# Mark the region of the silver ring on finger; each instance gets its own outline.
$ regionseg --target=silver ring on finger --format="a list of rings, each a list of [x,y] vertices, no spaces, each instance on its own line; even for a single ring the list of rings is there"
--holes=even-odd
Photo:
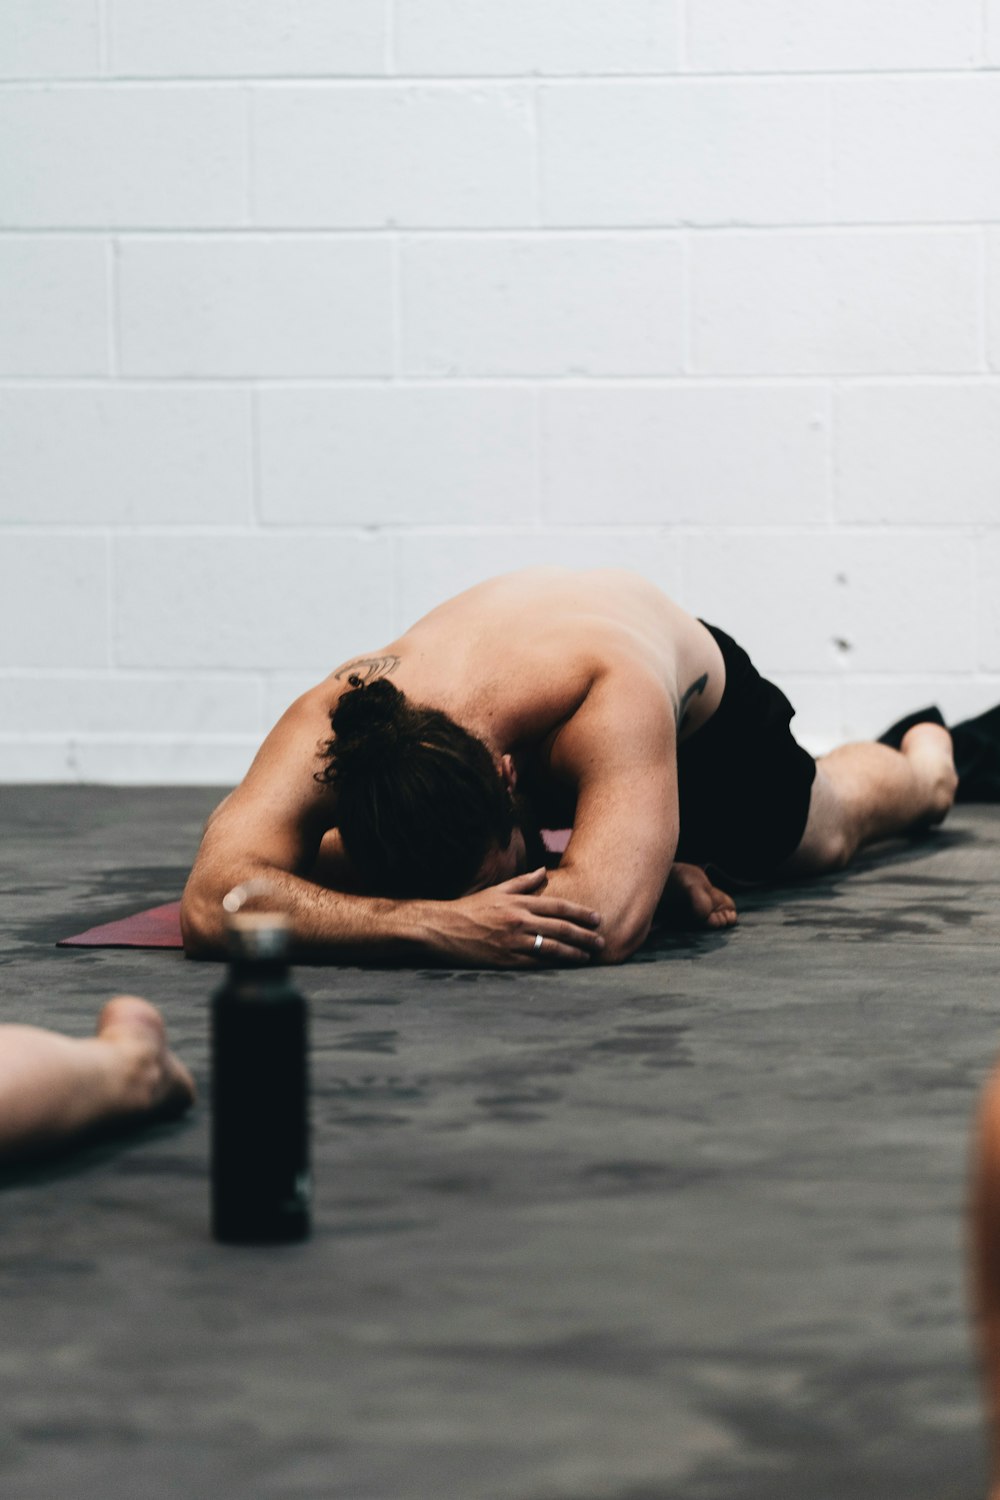
[[[533,947],[534,952],[538,953],[541,949],[543,942],[543,935],[539,933],[535,937]]]

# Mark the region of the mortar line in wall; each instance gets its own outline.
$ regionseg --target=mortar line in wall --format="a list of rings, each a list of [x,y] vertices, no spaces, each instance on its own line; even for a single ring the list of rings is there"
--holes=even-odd
[[[175,227],[102,225],[44,224],[0,228],[0,241],[67,237],[77,239],[97,238],[113,233],[120,239],[170,244],[205,240],[283,242],[371,242],[396,236],[415,241],[489,241],[615,240],[625,242],[646,239],[675,240],[688,233],[709,239],[764,237],[881,236],[971,237],[974,233],[1000,227],[1000,216],[939,222],[916,221],[827,221],[804,224],[799,220],[738,224],[675,222],[660,224],[611,223],[600,226],[527,223],[501,226],[427,225],[271,226],[265,223]]]
[[[678,220],[667,223],[547,224],[528,223],[495,225],[428,224],[272,225],[263,222],[250,225],[219,224],[178,226],[48,223],[0,227],[0,241],[68,237],[79,239],[98,238],[111,234],[123,239],[171,243],[203,240],[250,241],[359,242],[363,244],[398,235],[410,240],[480,240],[490,242],[564,239],[591,240],[676,239],[688,233],[709,239],[764,237],[779,235],[816,238],[833,234],[841,238],[856,235],[968,237],[979,231],[1000,227],[1000,216],[944,221],[909,220],[775,221],[749,223]]]
[[[1000,370],[978,368],[967,372],[939,374],[934,372],[901,374],[876,372],[796,374],[687,372],[643,376],[604,374],[588,377],[535,374],[516,376],[470,374],[460,378],[407,373],[398,380],[391,376],[322,375],[294,377],[245,375],[193,376],[121,374],[117,379],[108,375],[0,376],[0,390],[62,390],[182,389],[214,391],[220,388],[322,391],[388,390],[398,386],[416,390],[511,389],[543,387],[567,390],[599,391],[603,388],[653,390],[768,388],[780,390],[823,388],[833,379],[842,387],[865,385],[887,388],[990,387],[1000,383]]]
[[[969,667],[946,669],[941,668],[896,670],[889,668],[865,668],[854,667],[845,672],[835,669],[813,667],[805,669],[793,669],[782,674],[791,681],[807,679],[825,680],[828,674],[832,677],[836,674],[836,680],[843,681],[847,678],[871,686],[877,686],[897,682],[907,687],[930,679],[946,679],[950,682],[968,684],[983,676],[1000,676],[1000,672],[984,673],[978,669]]]
[[[346,73],[280,74],[268,73],[158,75],[135,73],[98,73],[62,78],[39,75],[0,79],[0,91],[33,88],[51,92],[102,87],[170,91],[203,88],[236,90],[248,84],[273,89],[369,88],[386,90],[401,86],[461,89],[471,86],[507,88],[512,84],[536,81],[567,89],[625,84],[652,88],[692,82],[730,83],[737,87],[745,81],[787,82],[829,80],[834,81],[966,79],[999,71],[997,65],[961,66],[946,67],[824,69],[820,68],[714,70],[678,69],[656,71],[564,74],[531,72],[444,74],[422,73]]]
[[[147,524],[122,524],[114,527],[113,538],[155,541],[175,541],[235,539],[270,539],[362,541],[370,538],[373,531],[387,540],[390,536],[504,536],[532,529],[528,519],[492,525],[473,522],[411,522],[389,519],[379,523],[360,519],[331,523],[305,521],[267,525],[255,530],[245,525]],[[615,533],[638,540],[665,535],[715,536],[721,534],[734,538],[814,537],[829,534],[831,524],[826,518],[813,521],[774,521],[760,524],[685,519],[670,523],[658,518],[575,522],[554,519],[544,522],[547,529],[564,534],[604,536]],[[838,523],[839,533],[869,539],[874,535],[939,540],[943,533],[974,540],[989,523],[980,519],[960,522],[867,522],[849,519]],[[43,525],[7,525],[3,531],[4,537],[39,540],[98,540],[108,528],[99,525],[89,529],[55,524]]]
[[[184,683],[194,679],[203,684],[249,679],[259,675],[260,668],[233,665],[229,667],[196,665],[175,667],[118,665],[99,667],[0,667],[0,681],[54,682],[64,680],[78,682],[89,682],[96,679],[103,682],[113,677],[115,681],[141,683],[151,679],[163,682],[176,681]],[[297,675],[294,669],[288,668],[289,675]]]
[[[732,539],[816,538],[830,535],[831,523],[825,518],[805,522],[777,521],[759,524],[741,522],[686,520],[666,523],[662,519],[567,522],[557,518],[545,521],[543,529],[576,536],[617,534],[633,540],[645,540],[659,536],[713,537],[722,534]],[[923,523],[869,522],[847,520],[836,525],[837,533],[865,540],[878,536],[916,540],[939,540],[942,531],[967,540],[982,532],[983,521]],[[521,520],[505,525],[441,522],[415,523],[388,520],[378,530],[400,537],[444,537],[505,536],[529,529],[529,521]],[[355,526],[309,528],[304,525],[282,527],[282,534],[299,536],[352,534],[367,527]]]
[[[175,390],[262,389],[290,391],[330,391],[410,389],[417,390],[507,390],[543,388],[584,391],[620,390],[684,390],[739,389],[806,390],[825,386],[834,378],[844,388],[860,385],[905,389],[910,388],[992,387],[1000,383],[1000,371],[991,368],[952,374],[823,373],[803,375],[694,372],[644,376],[600,375],[589,378],[537,375],[516,376],[472,375],[456,378],[408,374],[401,377],[315,376],[302,377],[214,376],[132,376],[125,373],[116,379],[105,373],[93,376],[8,376],[0,379],[0,390]]]
[[[101,729],[73,730],[59,729],[51,730],[35,729],[28,732],[32,740],[39,742],[58,742],[70,737],[86,743],[103,742],[136,744],[148,742],[160,745],[189,741],[193,732],[185,729],[167,730],[115,730]],[[208,731],[198,730],[197,742],[222,744],[250,742],[254,731],[242,730],[220,731]],[[21,740],[23,734],[18,731],[0,731],[0,743],[15,744]]]

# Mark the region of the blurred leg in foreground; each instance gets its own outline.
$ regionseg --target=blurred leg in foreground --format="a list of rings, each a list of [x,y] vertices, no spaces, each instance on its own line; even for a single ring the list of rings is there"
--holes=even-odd
[[[163,1021],[155,1007],[137,996],[116,996],[102,1008],[95,1036],[81,1039],[29,1025],[0,1025],[0,1161],[10,1161],[57,1149],[97,1129],[169,1118],[181,1114],[194,1102],[195,1090],[190,1073],[168,1048]]]
[[[983,1372],[987,1417],[990,1430],[991,1474],[989,1500],[1000,1500],[1000,1068],[998,1064],[984,1090],[978,1113],[973,1167],[971,1245],[973,1290],[978,1348]]]

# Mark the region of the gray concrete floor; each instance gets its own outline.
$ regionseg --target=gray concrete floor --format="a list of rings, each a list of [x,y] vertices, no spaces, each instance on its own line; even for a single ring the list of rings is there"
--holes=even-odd
[[[971,1110],[998,1049],[1000,998],[1000,809],[963,809],[938,836],[892,848],[848,875],[789,892],[744,897],[742,925],[730,935],[662,938],[623,968],[525,975],[419,970],[299,969],[312,1004],[316,1234],[302,1247],[248,1250],[217,1247],[208,1236],[208,1110],[2,1179],[0,1489],[8,1500],[308,1497],[336,1500],[963,1500],[983,1494],[984,1450],[964,1297],[963,1220]],[[177,1048],[207,1089],[207,999],[220,971],[169,952],[55,950],[57,937],[177,896],[215,791],[18,788],[3,790],[2,1015],[84,1034],[110,992],[138,991],[162,1006]]]

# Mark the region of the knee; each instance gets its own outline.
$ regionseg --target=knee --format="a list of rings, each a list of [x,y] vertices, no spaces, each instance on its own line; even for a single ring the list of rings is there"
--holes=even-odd
[[[824,829],[811,831],[794,855],[790,867],[793,873],[801,875],[820,875],[844,869],[852,857],[857,843],[850,838],[845,828],[833,826]]]
[[[930,795],[930,818],[934,824],[942,822],[954,804],[958,783],[958,777],[954,770],[950,767],[936,779]]]
[[[820,868],[824,871],[842,871],[849,863],[855,852],[857,841],[851,838],[845,827],[836,827],[825,831],[820,839],[817,852]]]

